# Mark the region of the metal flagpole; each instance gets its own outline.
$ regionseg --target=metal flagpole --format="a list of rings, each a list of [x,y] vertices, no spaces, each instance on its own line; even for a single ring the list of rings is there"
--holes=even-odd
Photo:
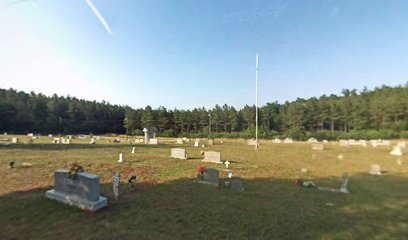
[[[258,148],[258,70],[259,66],[258,53],[256,53],[256,85],[255,89],[256,93],[256,139],[255,150],[259,149]]]

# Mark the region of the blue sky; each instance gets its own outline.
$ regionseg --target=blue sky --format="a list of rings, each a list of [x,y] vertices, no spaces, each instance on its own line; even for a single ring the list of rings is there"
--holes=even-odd
[[[384,1],[318,0],[313,1],[295,0],[240,1],[196,0],[91,0],[109,25],[112,33],[108,33],[85,0],[0,0],[0,88],[14,88],[20,90],[72,96],[89,100],[107,101],[114,104],[127,105],[135,108],[147,106],[190,109],[196,107],[212,107],[216,104],[227,104],[239,107],[255,102],[255,54],[259,51],[260,61],[259,84],[259,99],[261,105],[267,102],[293,100],[298,97],[307,98],[324,94],[340,94],[341,90],[357,88],[404,84],[408,81],[408,2],[403,0]]]

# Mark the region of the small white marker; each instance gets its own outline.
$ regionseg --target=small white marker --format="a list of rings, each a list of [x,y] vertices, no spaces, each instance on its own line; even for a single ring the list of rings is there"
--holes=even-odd
[[[227,159],[227,161],[224,162],[226,163],[224,163],[227,169],[228,168],[230,163]]]
[[[123,153],[121,153],[119,154],[119,158],[118,162],[123,162]]]

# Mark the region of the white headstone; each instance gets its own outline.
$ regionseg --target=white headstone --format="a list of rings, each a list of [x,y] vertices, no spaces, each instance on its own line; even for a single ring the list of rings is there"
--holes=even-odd
[[[381,175],[381,169],[379,165],[377,164],[372,164],[370,168],[369,174],[370,173],[372,175]]]
[[[149,144],[154,145],[158,145],[158,139],[156,138],[152,138],[154,139],[149,139]]]
[[[216,163],[220,163],[222,164],[221,160],[221,156],[219,152],[207,151],[205,151],[204,154],[204,159],[201,161],[208,162]]]
[[[403,155],[400,147],[399,146],[395,146],[391,152],[390,151],[390,155],[397,156],[401,156]]]
[[[293,142],[294,141],[290,138],[286,138],[283,142],[283,143],[288,144],[292,144]]]
[[[281,143],[282,141],[278,138],[276,138],[271,142],[276,143]]]
[[[179,137],[176,141],[176,144],[183,144],[183,140],[180,138]]]
[[[340,146],[349,146],[349,142],[346,140],[340,140],[339,143]]]
[[[135,146],[134,148],[133,146],[132,151],[131,153],[134,154],[135,152]]]
[[[183,159],[187,159],[187,154],[185,149],[179,148],[171,148],[171,157],[174,158]]]
[[[230,162],[228,160],[224,162],[224,163],[227,169],[229,166]]]
[[[17,137],[13,137],[12,139],[12,143],[18,143],[18,138]]]
[[[194,147],[199,147],[199,142],[195,142],[194,145]]]
[[[310,140],[309,138],[307,142],[312,143],[317,143],[318,141],[318,140],[314,138],[310,138]]]
[[[90,144],[96,144],[95,138],[92,137],[90,141]]]
[[[322,144],[313,144],[312,146],[312,150],[318,150],[319,151],[324,150],[324,145]]]
[[[123,160],[123,153],[121,153],[120,152],[119,157],[118,163],[119,161],[120,163],[123,162],[124,158]]]

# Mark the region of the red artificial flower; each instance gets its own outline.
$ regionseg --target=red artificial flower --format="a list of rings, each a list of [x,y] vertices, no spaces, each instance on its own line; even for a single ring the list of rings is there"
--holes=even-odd
[[[198,173],[202,174],[206,171],[206,167],[200,166],[199,168],[198,166],[198,170],[197,168]]]

